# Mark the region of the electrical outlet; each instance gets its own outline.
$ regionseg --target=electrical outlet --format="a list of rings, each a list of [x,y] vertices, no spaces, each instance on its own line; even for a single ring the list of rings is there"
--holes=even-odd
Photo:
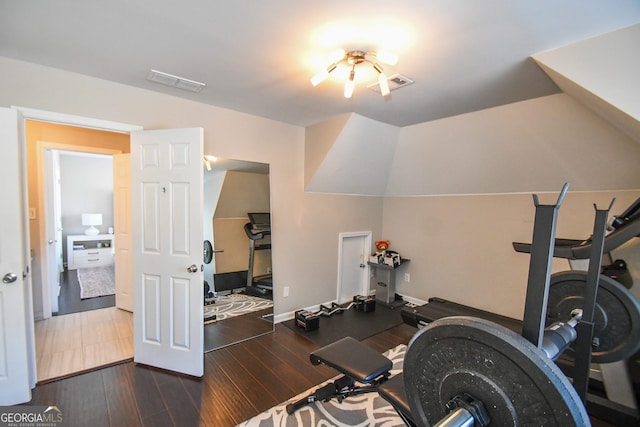
[[[283,289],[283,297],[289,297],[289,286],[285,286]]]
[[[408,283],[410,282],[410,275],[409,273],[405,273],[404,276],[404,281]]]

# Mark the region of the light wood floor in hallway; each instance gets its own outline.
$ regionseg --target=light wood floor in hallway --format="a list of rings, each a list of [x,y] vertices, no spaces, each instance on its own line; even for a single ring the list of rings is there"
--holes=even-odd
[[[133,324],[132,313],[112,307],[101,309],[51,317],[53,318],[35,322],[37,377],[39,382],[65,376],[97,367],[107,365],[133,357]]]

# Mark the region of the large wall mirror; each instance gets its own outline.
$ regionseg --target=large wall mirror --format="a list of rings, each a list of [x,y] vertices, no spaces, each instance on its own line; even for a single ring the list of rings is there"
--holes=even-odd
[[[206,352],[273,331],[273,300],[271,274],[271,257],[270,220],[271,214],[269,168],[267,164],[205,156],[204,189],[204,290],[204,347]]]

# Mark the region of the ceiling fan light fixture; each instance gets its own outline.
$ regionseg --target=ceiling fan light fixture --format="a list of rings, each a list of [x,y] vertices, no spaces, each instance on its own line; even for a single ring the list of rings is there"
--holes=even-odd
[[[333,62],[335,63],[331,64],[328,68],[322,70],[310,79],[311,82],[314,87],[316,86],[325,80],[333,70],[337,67],[337,63]]]
[[[345,63],[351,66],[349,77],[345,84],[344,93],[344,98],[351,98],[355,85],[355,66],[365,62],[369,62],[378,73],[378,82],[382,96],[387,96],[390,92],[389,83],[382,67],[375,60],[387,63],[393,64],[397,63],[398,56],[385,51],[376,52],[374,51],[354,50],[346,51],[342,49],[338,49],[331,53],[330,58],[332,62],[330,66],[320,71],[310,79],[312,85],[315,87],[329,77],[330,73],[335,70],[340,63]],[[374,57],[374,61],[368,57]]]
[[[345,84],[344,93],[344,97],[348,99],[351,98],[354,90],[355,84],[355,70],[356,69],[352,68],[349,78]]]
[[[384,73],[380,73],[378,79],[381,93],[383,97],[384,97],[390,94],[390,90],[387,78],[385,74]]]
[[[336,49],[329,54],[329,60],[333,63],[337,63],[345,59],[345,57],[347,53],[344,49]]]

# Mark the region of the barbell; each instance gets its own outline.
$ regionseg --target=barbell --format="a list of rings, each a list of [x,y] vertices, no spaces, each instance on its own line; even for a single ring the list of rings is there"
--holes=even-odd
[[[555,338],[546,340],[550,344],[540,349],[513,331],[484,319],[460,316],[439,319],[426,326],[411,339],[405,356],[403,372],[406,393],[413,420],[420,426],[470,426],[474,425],[519,426],[531,425],[558,426],[588,426],[590,422],[583,403],[567,378],[552,360],[576,337],[571,323],[580,319],[577,311],[569,322],[560,322],[552,329],[548,328],[544,335]]]
[[[640,305],[630,291],[613,279],[605,275],[600,275],[594,310],[594,332],[592,342],[592,363],[609,363],[628,359],[640,350]],[[583,308],[585,291],[587,284],[587,271],[568,271],[557,273],[551,276],[548,298],[546,318],[547,327],[555,322],[570,318],[572,311]],[[568,348],[567,355],[574,355],[573,348]]]
[[[580,398],[572,385],[553,361],[570,348],[577,338],[576,326],[582,318],[582,299],[576,291],[584,285],[581,273],[566,273],[551,286],[547,323],[540,348],[509,329],[487,320],[473,317],[457,316],[438,319],[419,331],[410,341],[404,363],[404,382],[412,417],[418,425],[444,427],[464,426],[513,425],[578,426],[589,425],[588,416]],[[638,312],[637,303],[618,282],[605,278],[601,283],[596,311],[596,334],[593,345],[600,361],[621,357],[637,348],[637,340],[632,343],[637,323],[634,314]]]

